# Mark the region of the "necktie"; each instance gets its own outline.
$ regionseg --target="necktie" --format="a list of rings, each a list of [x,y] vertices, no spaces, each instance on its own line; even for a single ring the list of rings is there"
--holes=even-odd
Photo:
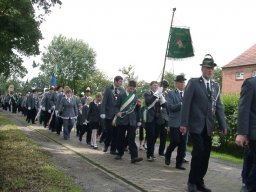
[[[118,94],[117,89],[117,88],[114,89],[115,95],[117,95]]]
[[[182,100],[183,97],[183,92],[181,90],[180,94]]]
[[[207,82],[207,88],[206,86],[207,90],[208,96],[209,98],[211,96],[211,92],[209,84],[209,82]]]

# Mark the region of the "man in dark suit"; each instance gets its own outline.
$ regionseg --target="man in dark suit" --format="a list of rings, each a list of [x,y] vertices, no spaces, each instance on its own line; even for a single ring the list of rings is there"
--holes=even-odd
[[[105,129],[106,137],[104,142],[105,146],[103,152],[107,152],[109,146],[111,145],[110,149],[110,153],[114,155],[118,153],[116,153],[117,133],[117,128],[112,126],[112,122],[114,118],[115,114],[115,106],[117,99],[118,95],[123,92],[125,90],[121,87],[123,82],[123,78],[120,76],[116,76],[114,79],[114,84],[109,87],[106,88],[104,92],[103,98],[101,106],[101,113],[100,117],[105,120]]]
[[[182,134],[179,129],[180,128],[181,116],[181,111],[183,94],[185,86],[185,82],[186,78],[182,75],[177,75],[175,80],[176,84],[176,89],[169,92],[166,98],[167,102],[167,105],[169,113],[170,138],[170,143],[168,147],[167,148],[165,155],[165,163],[166,165],[170,165],[170,163],[171,155],[175,148],[178,147],[177,151],[176,162],[176,168],[181,170],[185,170],[185,169],[182,165],[186,150],[187,132],[186,134]]]
[[[168,116],[167,107],[163,107],[159,106],[159,111],[157,111],[155,135],[155,143],[156,143],[158,136],[160,141],[158,152],[159,156],[164,156],[165,147],[166,143],[167,135],[167,130],[169,118]],[[163,80],[161,83],[161,85],[160,89],[162,89],[162,93],[165,98],[166,98],[166,96],[170,90],[168,89],[169,85],[169,83],[167,80]]]
[[[255,77],[245,80],[244,82],[241,89],[239,105],[238,112],[238,128],[237,130],[238,134],[236,137],[236,141],[237,145],[244,147],[248,144],[249,146],[250,151],[250,155],[252,155],[252,163],[251,168],[248,175],[244,180],[246,187],[246,191],[252,192],[256,191],[256,136],[256,77]]]
[[[35,89],[31,91],[33,92],[28,96],[27,101],[28,117],[28,124],[30,121],[31,119],[32,124],[35,124],[35,119],[37,112],[39,108],[39,101],[37,92]]]
[[[134,93],[136,88],[136,83],[134,80],[130,80],[127,87],[126,92],[121,93],[118,97],[116,104],[116,123],[118,131],[118,139],[117,144],[118,154],[115,159],[119,160],[123,156],[125,148],[126,140],[126,131],[127,133],[127,137],[129,149],[131,157],[131,163],[135,163],[143,160],[144,159],[138,157],[138,149],[136,143],[135,144],[136,129],[139,119],[137,119],[137,114],[140,110],[141,102]]]
[[[147,139],[147,161],[151,162],[155,160],[154,151],[155,147],[156,135],[156,125],[157,117],[159,117],[160,111],[162,107],[165,108],[166,106],[166,101],[163,95],[163,94],[159,88],[159,86],[158,82],[154,81],[153,80],[150,84],[150,90],[144,93],[145,109],[143,113],[143,117],[145,124]]]
[[[207,54],[204,59],[201,65],[202,76],[198,78],[194,78],[190,79],[185,89],[182,105],[181,122],[180,131],[184,134],[189,130],[190,135],[193,147],[192,153],[191,166],[188,182],[188,191],[193,192],[197,191],[211,192],[211,189],[207,188],[204,182],[204,177],[206,174],[208,167],[212,143],[212,136],[214,129],[214,121],[216,116],[218,121],[220,129],[222,129],[223,135],[227,135],[227,128],[224,116],[224,109],[221,102],[220,97],[220,89],[219,85],[211,80],[211,78],[213,75],[214,68],[216,65],[211,55]]]

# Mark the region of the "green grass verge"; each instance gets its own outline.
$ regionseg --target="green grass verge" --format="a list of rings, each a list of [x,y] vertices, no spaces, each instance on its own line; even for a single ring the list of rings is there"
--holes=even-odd
[[[82,191],[75,184],[73,180],[69,178],[62,172],[58,170],[54,166],[51,162],[49,158],[49,153],[41,148],[30,140],[25,135],[21,130],[17,129],[16,125],[12,124],[6,117],[0,116],[0,191],[6,192],[13,191],[23,191],[30,192],[34,191],[47,192],[77,192]]]
[[[211,157],[214,158],[223,160],[233,163],[241,164],[243,163],[243,159],[241,158],[236,157],[229,154],[223,153],[212,151],[211,152]],[[192,146],[187,146],[187,150],[190,151],[192,151]]]

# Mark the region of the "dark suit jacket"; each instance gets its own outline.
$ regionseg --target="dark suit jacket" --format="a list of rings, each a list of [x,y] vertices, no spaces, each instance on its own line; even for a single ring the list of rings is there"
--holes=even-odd
[[[31,109],[36,109],[36,111],[39,107],[39,100],[37,96],[33,97],[33,94],[30,94],[27,98],[27,107],[31,107]]]
[[[76,125],[83,125],[84,121],[83,122],[82,109],[80,113],[80,110],[78,110],[78,113]]]
[[[152,91],[148,91],[144,93],[144,99],[146,108],[150,106],[155,100],[157,97],[153,95],[153,92]],[[146,122],[153,122],[155,118],[156,114],[156,109],[154,105],[153,107],[149,109],[145,109],[147,110],[146,115]]]
[[[214,130],[214,120],[216,115],[220,128],[227,128],[225,119],[224,114],[224,109],[220,99],[220,95],[218,95],[219,91],[219,85],[211,80],[211,88],[213,92],[213,97],[216,98],[216,110],[214,115],[212,112],[212,100],[208,96],[207,92],[206,87],[201,76],[200,78],[194,78],[190,79],[185,89],[183,100],[181,116],[181,126],[185,126],[188,127],[190,132],[193,133],[200,134],[203,130],[206,125],[208,137],[212,135]]]
[[[114,90],[114,86],[113,85],[111,86],[106,88],[104,92],[103,98],[101,106],[101,114],[105,114],[106,115],[106,119],[112,119],[114,117],[115,113],[115,104],[117,100],[117,97],[118,95],[115,96]],[[118,92],[119,94],[123,92],[125,92],[123,88],[118,88]]]
[[[182,100],[181,96],[178,90],[172,90],[174,91],[169,91],[167,96],[166,97],[168,110],[169,112],[169,126],[172,127],[178,128],[180,127],[181,117],[181,109],[182,103],[181,105]]]
[[[101,118],[100,120],[100,112],[101,104],[100,104],[97,106],[95,102],[96,101],[94,101],[90,103],[88,112],[87,116],[87,120],[91,123],[92,122],[100,122]]]
[[[252,140],[256,140],[256,77],[255,77],[245,80],[244,82],[241,89],[239,105],[238,112],[238,134],[243,135],[248,135],[249,139]]]
[[[133,100],[131,102],[123,111],[124,112],[130,109],[130,106],[132,109],[134,105],[135,106],[134,111],[126,115],[122,118],[121,117],[117,117],[116,125],[125,125],[136,126],[138,121],[139,121],[137,113],[139,112],[140,106],[137,105],[137,101],[138,99],[136,95]],[[118,97],[115,108],[115,113],[119,112],[122,105],[127,96],[126,92],[122,92]]]
[[[41,106],[45,108],[45,112],[46,111],[50,110],[52,106],[51,97],[51,93],[45,93],[41,101]]]

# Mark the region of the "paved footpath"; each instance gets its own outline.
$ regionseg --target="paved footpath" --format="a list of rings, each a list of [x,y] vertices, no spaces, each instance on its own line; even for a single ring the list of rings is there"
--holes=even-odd
[[[122,159],[123,160],[115,160],[113,155],[103,152],[103,147],[100,143],[98,150],[93,149],[84,142],[86,141],[79,142],[75,134],[74,129],[71,133],[71,140],[64,140],[61,134],[59,137],[56,133],[49,132],[51,131],[38,125],[29,125],[28,127],[43,134],[48,137],[76,153],[81,157],[92,163],[111,175],[131,184],[132,185],[136,186],[139,191],[164,192],[180,192],[187,191],[186,186],[189,170],[189,164],[183,164],[187,169],[183,171],[175,169],[175,160],[176,154],[173,154],[171,166],[166,166],[164,163],[164,158],[156,155],[157,159],[153,162],[146,161],[146,155],[145,150],[139,151],[139,156],[143,157],[144,161],[134,164],[130,164],[130,155],[126,152]],[[240,190],[241,180],[240,174],[241,170],[241,165],[232,164],[224,161],[211,158],[207,174],[205,178],[206,185],[216,192],[236,192]],[[187,158],[190,160],[191,156],[188,152]],[[157,148],[156,146],[155,152],[157,152]]]

